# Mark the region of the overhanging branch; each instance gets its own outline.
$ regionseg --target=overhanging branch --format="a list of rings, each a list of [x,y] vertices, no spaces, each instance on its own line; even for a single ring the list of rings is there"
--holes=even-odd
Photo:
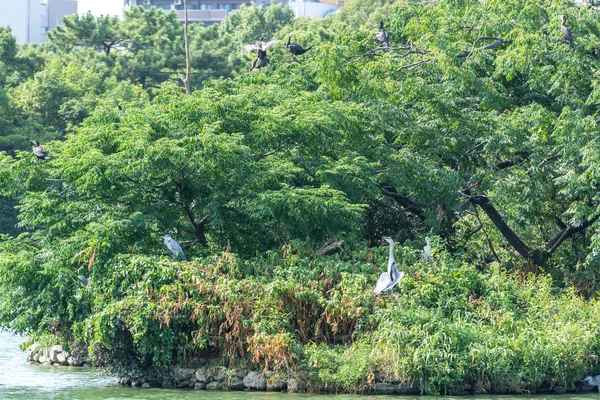
[[[399,204],[407,211],[417,216],[423,222],[426,218],[422,206],[418,204],[408,197],[397,192],[395,187],[384,184],[380,184],[380,189],[382,193],[386,196],[393,198]]]
[[[508,242],[522,257],[529,259],[532,257],[532,251],[517,235],[506,223],[503,218],[485,195],[476,195],[468,197],[472,204],[477,205],[485,212],[488,217]]]

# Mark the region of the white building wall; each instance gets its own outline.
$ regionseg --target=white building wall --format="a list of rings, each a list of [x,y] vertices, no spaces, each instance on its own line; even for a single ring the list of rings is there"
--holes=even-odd
[[[27,43],[27,8],[26,10],[27,4],[24,2],[15,2],[11,0],[0,0],[0,10],[3,10],[0,14],[0,26],[10,26],[12,33],[16,38],[18,44]]]
[[[18,3],[20,1],[27,3],[28,13],[28,38],[27,43],[41,43],[43,38],[42,37],[42,5],[40,0],[20,0],[16,2]]]
[[[315,17],[322,18],[337,12],[339,6],[327,4],[309,1],[295,0],[291,0],[288,4],[290,8],[294,11],[294,13],[297,18],[306,17]]]
[[[106,15],[122,17],[123,16],[124,0],[78,0],[77,11],[78,14],[85,14],[90,11],[94,16]]]

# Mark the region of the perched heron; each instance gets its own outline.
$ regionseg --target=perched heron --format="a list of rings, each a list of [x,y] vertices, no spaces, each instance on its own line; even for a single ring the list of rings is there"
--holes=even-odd
[[[301,55],[312,49],[312,46],[305,48],[304,47],[300,45],[295,43],[291,43],[291,37],[293,33],[294,32],[290,32],[288,35],[288,40],[286,44],[286,48],[289,50],[292,55],[292,57],[295,61],[299,63],[299,62],[296,58],[297,55]]]
[[[588,385],[597,387],[600,394],[600,375],[598,375],[593,377],[591,376],[587,376],[584,380],[583,378],[582,382],[587,382]]]
[[[34,140],[30,140],[30,142],[34,144],[33,145],[32,149],[35,156],[39,159],[45,160],[49,158],[47,151],[44,147],[40,145],[38,141]]]
[[[561,15],[560,20],[561,18],[561,33],[563,37],[569,44],[571,48],[574,48],[573,36],[571,31],[566,25],[566,19],[567,19],[565,15]]]
[[[168,249],[172,252],[173,258],[178,259],[182,259],[180,260],[186,261],[186,258],[181,247],[178,242],[169,235],[165,235],[167,236],[164,236],[164,243]]]
[[[268,42],[263,42],[261,38],[257,44],[249,45],[242,48],[242,53],[248,53],[257,50],[257,57],[254,61],[250,70],[251,71],[256,68],[260,70],[262,68],[267,66],[269,62],[266,50],[270,47],[277,45],[281,41],[277,40],[273,40]]]
[[[384,23],[382,20],[380,23],[379,30],[376,35],[378,41],[381,42],[381,46],[384,47],[390,47],[389,43],[390,37],[389,32],[387,32],[384,28]]]
[[[424,247],[422,252],[424,260],[427,262],[431,262],[432,261],[431,250],[430,238],[428,237],[425,238],[427,244]]]
[[[376,284],[374,291],[376,294],[380,294],[385,291],[390,290],[403,278],[405,272],[400,272],[394,258],[393,253],[394,242],[390,237],[385,237],[384,240],[388,242],[390,246],[389,251],[389,256],[387,272],[382,273],[379,278]]]

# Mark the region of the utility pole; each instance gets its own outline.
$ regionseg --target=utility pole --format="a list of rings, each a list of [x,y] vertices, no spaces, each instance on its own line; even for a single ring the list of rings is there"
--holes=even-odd
[[[183,0],[184,8],[184,40],[185,46],[186,68],[186,72],[185,76],[182,80],[186,90],[187,95],[191,95],[190,84],[190,56],[188,36],[188,17],[187,0]]]

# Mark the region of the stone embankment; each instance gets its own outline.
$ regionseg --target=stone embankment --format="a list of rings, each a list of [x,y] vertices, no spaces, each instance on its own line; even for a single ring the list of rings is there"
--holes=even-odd
[[[43,348],[35,344],[28,348],[27,353],[27,361],[44,365],[65,366],[92,366],[88,355],[87,347],[75,347],[70,351],[66,351],[61,345],[55,345],[48,348]]]
[[[309,382],[299,377],[292,377],[273,371],[259,371],[233,370],[217,367],[202,367],[198,369],[190,368],[176,368],[165,377],[150,374],[142,378],[119,378],[119,384],[127,386],[146,388],[156,387],[171,388],[185,388],[197,390],[224,390],[239,391],[244,390],[301,393],[308,392],[322,392],[318,388],[311,386]],[[376,384],[367,392],[375,394],[418,394],[420,389],[416,386],[398,383],[387,383],[381,382]]]
[[[142,377],[121,377],[117,379],[120,385],[144,388],[181,388],[197,390],[224,390],[239,391],[244,390],[301,393],[307,392],[320,393],[328,392],[327,389],[312,384],[301,376],[292,376],[280,372],[268,371],[251,371],[239,369],[235,370],[216,366],[207,366],[197,368],[174,368],[162,374],[154,372],[145,373]],[[69,352],[59,345],[43,348],[34,344],[27,350],[27,361],[43,365],[66,366],[92,366],[86,347],[73,347]],[[412,395],[421,394],[418,385],[398,382],[386,382],[385,377],[376,375],[375,382],[365,386],[364,394],[389,395],[393,394]],[[538,387],[532,390],[533,393],[566,393],[587,392],[598,389],[585,382],[567,387],[559,386]],[[453,394],[511,394],[510,390],[500,384],[482,388],[469,384],[464,384],[462,392]],[[218,360],[204,360],[204,364],[216,364]]]

